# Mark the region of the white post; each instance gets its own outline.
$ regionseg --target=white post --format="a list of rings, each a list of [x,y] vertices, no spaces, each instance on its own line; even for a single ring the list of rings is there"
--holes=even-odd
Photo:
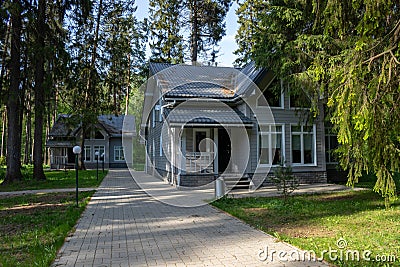
[[[214,128],[214,137],[215,149],[214,154],[215,152],[214,165],[214,173],[217,174],[218,174],[218,156],[219,158],[218,151],[218,128]]]

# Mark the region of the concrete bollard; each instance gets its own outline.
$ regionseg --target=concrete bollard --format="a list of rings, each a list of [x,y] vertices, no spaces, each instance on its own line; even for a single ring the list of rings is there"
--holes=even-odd
[[[223,197],[225,194],[225,183],[223,178],[220,177],[215,180],[215,196],[217,199]]]

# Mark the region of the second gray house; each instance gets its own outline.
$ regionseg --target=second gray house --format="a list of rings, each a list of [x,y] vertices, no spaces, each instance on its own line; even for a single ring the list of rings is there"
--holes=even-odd
[[[145,170],[149,173],[160,176],[176,186],[199,186],[207,184],[222,176],[227,180],[231,178],[243,180],[256,187],[269,183],[273,168],[283,161],[292,167],[294,175],[303,183],[327,182],[327,162],[331,157],[326,155],[324,119],[321,115],[312,122],[306,122],[307,108],[302,107],[296,96],[289,95],[280,80],[275,79],[273,74],[265,69],[257,68],[252,63],[241,69],[208,66],[174,65],[162,63],[150,63],[150,77],[146,88],[141,129],[141,134],[146,144],[147,156]]]
[[[126,132],[125,136],[132,138],[136,134],[134,117],[122,115],[99,115],[96,122],[88,126],[84,135],[85,139],[84,146],[80,155],[84,160],[86,168],[96,168],[97,161],[96,152],[100,155],[104,154],[104,158],[99,158],[101,164],[104,162],[106,168],[116,168],[127,167],[125,154],[126,152],[123,145],[123,132]],[[73,153],[73,146],[81,144],[82,128],[77,115],[73,116],[64,114],[60,114],[57,119],[48,135],[46,145],[50,150],[50,169],[61,169],[73,167],[75,160],[75,156]]]

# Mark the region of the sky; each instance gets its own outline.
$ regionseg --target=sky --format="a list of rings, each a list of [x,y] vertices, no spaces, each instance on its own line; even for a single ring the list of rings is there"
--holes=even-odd
[[[226,17],[226,35],[224,36],[219,44],[220,46],[220,52],[218,58],[217,57],[218,66],[233,66],[233,63],[236,58],[236,56],[232,53],[237,49],[237,45],[235,41],[235,35],[238,28],[237,17],[235,12],[238,7],[236,1],[232,1],[234,2]],[[138,19],[141,20],[148,16],[148,4],[149,6],[148,0],[137,0],[136,4],[138,8],[136,14]],[[150,51],[149,53],[149,48],[147,45],[147,54],[149,57]]]

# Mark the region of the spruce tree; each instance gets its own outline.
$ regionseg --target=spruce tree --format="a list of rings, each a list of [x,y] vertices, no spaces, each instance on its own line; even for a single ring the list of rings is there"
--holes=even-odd
[[[215,61],[216,52],[218,52],[217,45],[225,34],[225,24],[224,20],[231,5],[231,0],[192,0],[180,1],[150,0],[150,13],[152,17],[152,22],[150,26],[151,32],[152,47],[153,57],[161,61],[174,62],[179,62],[183,60],[188,59],[193,62],[197,62],[200,57],[206,60]]]
[[[377,179],[374,190],[383,196],[387,204],[396,198],[396,189],[394,175],[400,171],[400,151],[398,134],[400,130],[400,109],[398,103],[400,99],[399,85],[400,63],[400,17],[398,1],[341,1],[335,0],[301,1],[263,0],[266,10],[263,14],[253,14],[259,16],[259,22],[251,28],[257,33],[248,41],[253,44],[251,56],[258,65],[266,66],[294,90],[301,90],[313,99],[313,107],[317,107],[318,102],[326,103],[331,120],[337,133],[340,146],[338,150],[341,165],[349,171],[348,185],[354,185],[365,171],[376,173]],[[319,109],[312,108],[316,115]]]

